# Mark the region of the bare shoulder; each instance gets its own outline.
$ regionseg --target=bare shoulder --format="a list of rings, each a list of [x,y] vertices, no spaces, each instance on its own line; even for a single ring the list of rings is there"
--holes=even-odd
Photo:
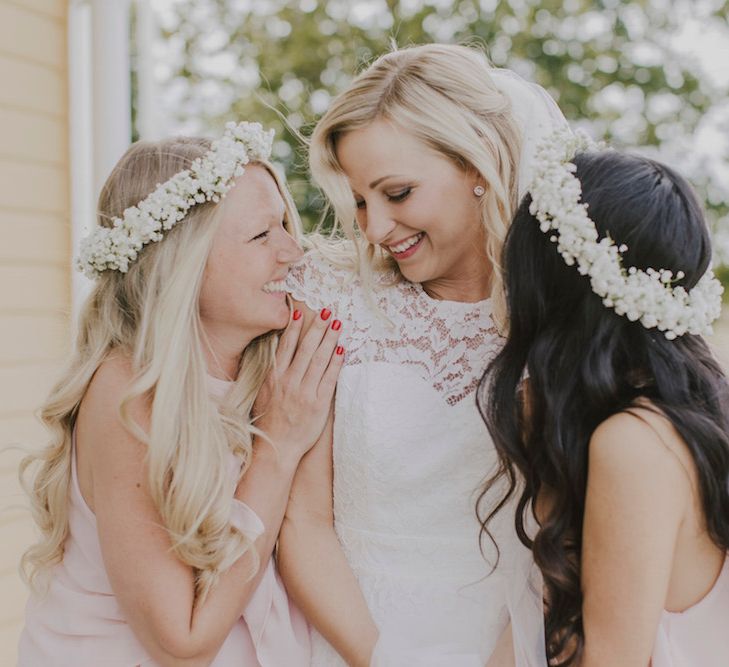
[[[647,487],[654,484],[671,485],[690,494],[692,462],[690,454],[685,443],[667,418],[647,405],[613,415],[601,423],[592,435],[589,446],[589,462],[590,476],[639,480]]]
[[[102,362],[93,377],[82,400],[75,425],[76,447],[76,463],[80,489],[87,503],[97,517],[104,516],[108,506],[107,500],[120,483],[138,488],[143,482],[147,446],[121,421],[120,406],[128,392],[134,375],[130,361],[121,355],[113,355]],[[127,416],[145,432],[149,430],[150,403],[147,397],[135,397],[128,405]]]
[[[120,439],[132,438],[120,417],[120,406],[127,394],[134,378],[134,374],[130,360],[121,354],[113,354],[102,362],[93,377],[81,403],[77,425],[80,435],[94,438],[95,448],[104,448],[104,443],[112,443]],[[149,397],[141,396],[132,399],[126,407],[129,418],[146,430],[149,424],[151,404]]]
[[[131,361],[125,355],[113,353],[100,364],[91,381],[84,399],[99,406],[119,398],[133,380],[133,374]]]

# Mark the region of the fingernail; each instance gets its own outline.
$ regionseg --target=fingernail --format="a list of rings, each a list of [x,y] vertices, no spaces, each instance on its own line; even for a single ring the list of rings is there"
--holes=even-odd
[[[340,345],[336,347],[335,353],[340,356],[344,354],[344,350],[343,346]]]
[[[332,322],[331,328],[336,331],[337,331],[341,328],[342,322],[336,319]]]
[[[292,319],[294,320],[298,320],[300,319],[302,314],[300,310],[297,309],[293,311]]]
[[[327,308],[323,308],[321,311],[320,316],[322,320],[326,320],[330,317],[331,313],[331,311]]]

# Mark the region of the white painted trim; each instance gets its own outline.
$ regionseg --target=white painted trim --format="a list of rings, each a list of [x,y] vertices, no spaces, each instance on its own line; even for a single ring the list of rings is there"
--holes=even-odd
[[[104,181],[131,141],[131,106],[129,9],[131,0],[91,0],[92,14],[92,57],[94,188],[95,197],[99,192]]]
[[[130,0],[71,0],[69,5],[68,26],[70,167],[71,175],[71,243],[73,256],[77,252],[80,240],[95,223],[95,203],[104,181],[131,141],[131,98],[129,32],[129,14]],[[71,307],[72,321],[75,322],[80,306],[90,289],[91,282],[74,269],[72,264],[72,302]]]
[[[68,21],[69,120],[69,157],[71,201],[71,250],[72,256],[70,264],[71,278],[71,322],[76,323],[80,305],[91,288],[91,281],[73,267],[73,259],[79,246],[80,239],[87,234],[94,221],[94,191],[92,146],[91,73],[91,5],[85,0],[74,0],[69,4]]]
[[[156,15],[149,0],[135,0],[136,26],[135,34],[137,49],[137,105],[136,128],[140,139],[155,140],[160,139],[160,126],[159,103],[157,95],[157,86],[155,78],[155,67],[154,48],[158,35],[158,28],[156,20]]]

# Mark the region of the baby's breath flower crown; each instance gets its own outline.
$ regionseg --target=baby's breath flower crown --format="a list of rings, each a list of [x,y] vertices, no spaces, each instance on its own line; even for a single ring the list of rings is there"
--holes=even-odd
[[[723,287],[710,268],[690,291],[680,286],[672,286],[674,275],[670,270],[649,268],[645,271],[632,267],[624,269],[620,257],[628,248],[623,244],[618,246],[608,235],[598,241],[598,231],[587,213],[588,205],[581,202],[581,183],[574,174],[576,167],[571,161],[577,153],[600,148],[584,134],[561,130],[546,139],[537,150],[535,158],[535,173],[529,190],[531,197],[530,213],[538,219],[542,233],[547,233],[568,266],[576,265],[580,274],[589,276],[592,289],[602,300],[604,305],[649,329],[657,328],[670,340],[686,333],[704,335],[713,333],[711,323],[720,316]],[[679,280],[685,276],[680,270],[674,279]]]
[[[79,255],[76,260],[76,267],[93,280],[106,270],[115,270],[125,273],[146,244],[160,241],[164,234],[183,219],[194,205],[210,201],[217,202],[234,186],[234,179],[244,173],[244,165],[252,161],[269,159],[274,131],[265,131],[259,123],[243,122],[239,123],[229,122],[222,137],[213,142],[209,151],[192,162],[189,168],[178,173],[162,184],[138,204],[125,210],[121,218],[113,218],[111,227],[98,226],[81,242]]]

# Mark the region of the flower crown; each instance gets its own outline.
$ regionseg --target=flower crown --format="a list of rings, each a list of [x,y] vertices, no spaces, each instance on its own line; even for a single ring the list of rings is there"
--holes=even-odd
[[[603,304],[632,321],[640,321],[645,328],[658,328],[670,340],[687,333],[701,335],[714,333],[710,324],[720,316],[723,288],[710,267],[690,292],[680,286],[672,286],[674,275],[670,270],[649,268],[645,271],[632,267],[624,269],[620,257],[627,249],[626,244],[618,245],[608,236],[598,240],[598,232],[587,212],[588,205],[581,202],[581,183],[574,174],[576,167],[571,161],[576,153],[600,148],[583,133],[572,134],[569,130],[560,130],[544,140],[536,152],[534,176],[529,190],[531,197],[530,213],[538,219],[542,233],[558,232],[549,236],[568,266],[576,265],[580,274],[589,276],[592,290],[602,298]],[[674,279],[679,280],[685,276],[680,270]]]
[[[244,173],[244,165],[252,161],[269,159],[274,131],[265,131],[259,123],[243,122],[239,123],[229,122],[221,138],[213,142],[209,151],[192,162],[189,168],[179,172],[160,185],[138,204],[125,210],[121,218],[113,218],[111,227],[98,226],[82,241],[76,263],[77,268],[93,280],[106,270],[116,270],[125,274],[145,244],[161,241],[164,234],[183,219],[194,205],[210,201],[217,202],[234,186],[234,179]]]

